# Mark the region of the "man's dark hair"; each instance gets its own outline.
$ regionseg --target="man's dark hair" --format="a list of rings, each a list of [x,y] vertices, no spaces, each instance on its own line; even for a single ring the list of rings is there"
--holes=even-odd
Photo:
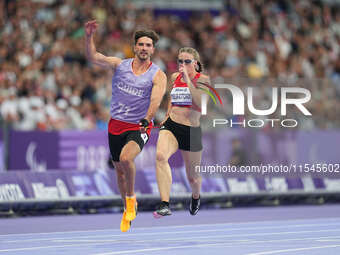
[[[139,30],[134,33],[134,41],[136,46],[138,39],[145,36],[145,37],[149,37],[153,42],[153,46],[155,46],[155,45],[159,39],[159,37],[157,33],[155,31],[151,30]]]

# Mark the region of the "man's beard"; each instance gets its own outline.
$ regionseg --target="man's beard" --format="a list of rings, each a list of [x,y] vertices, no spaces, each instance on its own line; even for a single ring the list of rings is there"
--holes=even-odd
[[[148,60],[150,56],[147,52],[139,52],[141,53],[137,54],[138,58],[142,61]]]

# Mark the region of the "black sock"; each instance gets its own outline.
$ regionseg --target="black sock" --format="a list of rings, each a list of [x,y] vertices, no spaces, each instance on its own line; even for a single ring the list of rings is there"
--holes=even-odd
[[[163,201],[160,203],[169,207],[169,202]]]
[[[200,199],[200,195],[199,198],[195,199],[192,195],[192,199],[196,201],[198,201]]]

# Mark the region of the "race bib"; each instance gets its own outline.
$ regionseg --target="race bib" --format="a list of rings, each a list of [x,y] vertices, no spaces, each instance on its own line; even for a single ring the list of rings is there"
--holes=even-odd
[[[176,87],[174,88],[173,88],[170,94],[171,98],[171,103],[174,105],[192,105],[192,97],[190,91],[191,90],[187,87]]]

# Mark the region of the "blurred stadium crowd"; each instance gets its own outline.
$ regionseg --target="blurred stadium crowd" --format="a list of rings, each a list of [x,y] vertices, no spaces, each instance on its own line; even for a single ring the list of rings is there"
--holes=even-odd
[[[29,1],[8,1],[0,1],[0,99],[2,120],[20,130],[106,129],[106,123],[109,118],[112,73],[89,65],[85,57],[84,44],[84,22],[95,18],[100,25],[95,37],[97,50],[103,54],[125,58],[133,57],[132,44],[132,34],[138,27],[146,27],[156,30],[160,35],[157,50],[153,57],[153,61],[169,74],[177,70],[176,60],[178,48],[188,45],[199,50],[206,72],[212,77],[212,83],[230,81],[245,87],[250,84],[259,84],[260,89],[256,97],[259,107],[271,99],[263,87],[275,86],[278,81],[286,84],[298,84],[311,90],[312,100],[308,106],[314,117],[305,128],[339,128],[340,96],[340,5],[330,5],[324,1],[254,0],[225,1],[223,10],[214,12],[204,11],[193,12],[190,17],[164,14],[160,15],[152,8],[138,9],[129,1],[120,6],[112,0],[98,1],[69,0]],[[160,106],[164,113],[166,103]],[[161,110],[157,117],[161,118]]]

